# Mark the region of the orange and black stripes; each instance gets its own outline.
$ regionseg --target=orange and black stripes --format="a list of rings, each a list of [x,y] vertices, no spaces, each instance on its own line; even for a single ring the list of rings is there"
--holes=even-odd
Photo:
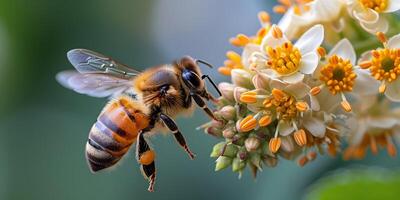
[[[132,98],[123,96],[110,102],[104,109],[90,131],[88,141],[86,145],[86,157],[91,171],[95,172],[109,167],[118,162],[136,140],[139,131],[146,127],[148,124],[148,118],[138,106],[135,106],[135,103]]]

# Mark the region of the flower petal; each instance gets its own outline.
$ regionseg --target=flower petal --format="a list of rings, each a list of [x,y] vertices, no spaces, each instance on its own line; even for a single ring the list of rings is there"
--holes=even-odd
[[[303,125],[313,136],[318,137],[320,138],[324,136],[326,131],[326,126],[323,122],[323,121],[317,118],[310,116],[311,117],[306,117],[303,122]]]
[[[297,99],[303,99],[308,93],[310,89],[310,87],[306,84],[302,82],[298,82],[298,83],[288,85],[284,90],[295,97]]]
[[[386,10],[383,12],[388,13],[394,12],[400,10],[400,1],[396,0],[389,0],[388,3]]]
[[[400,48],[400,34],[399,34],[397,35],[396,35],[390,38],[387,45],[389,49],[390,48],[391,49]]]
[[[385,93],[386,97],[390,100],[396,102],[400,102],[400,80],[398,77],[398,79],[391,83],[387,84],[387,87]]]
[[[313,111],[319,111],[320,109],[320,105],[318,100],[316,96],[310,95],[309,94],[310,102],[310,106]]]
[[[366,119],[360,118],[362,119],[358,119],[355,117],[351,117],[346,121],[346,125],[350,128],[350,139],[349,143],[355,145],[359,144],[362,140],[367,131],[367,125],[368,125],[365,120]]]
[[[371,51],[367,51],[363,53],[362,53],[358,61],[358,63],[362,63],[362,62],[371,60],[372,59],[372,55]]]
[[[396,125],[397,125],[398,121],[396,118],[383,116],[381,117],[374,117],[369,119],[368,122],[369,127],[372,127],[385,129],[389,129]]]
[[[249,44],[245,46],[242,53],[242,61],[243,65],[249,68],[250,64],[250,62],[249,62],[254,52],[260,52],[260,46],[258,45],[253,44]]]
[[[281,78],[283,82],[291,84],[297,83],[303,80],[304,78],[304,74],[302,74],[298,72],[297,72],[293,74],[288,76],[282,76]]]
[[[371,23],[361,22],[360,24],[362,27],[364,29],[369,32],[369,33],[374,34],[378,32],[382,32],[385,33],[387,32],[389,28],[389,24],[385,17],[380,17],[378,21],[375,23]]]
[[[375,24],[379,19],[379,13],[372,9],[365,9],[361,7],[357,7],[355,8],[354,8],[352,13],[354,17],[360,21],[361,22],[371,24]]]
[[[357,78],[356,78],[353,90],[353,94],[360,95],[370,95],[377,94],[379,90],[380,82],[371,76],[368,70],[364,70],[357,68],[353,71],[357,74]]]
[[[317,53],[315,52],[311,52],[302,56],[302,57],[299,70],[301,72],[304,74],[313,74],[318,65],[319,61],[319,57]]]
[[[294,128],[292,125],[284,121],[280,121],[278,126],[279,130],[279,134],[282,136],[287,136],[294,132],[295,129]]]
[[[349,40],[345,38],[345,39],[340,40],[330,52],[329,51],[328,57],[330,57],[334,55],[337,55],[344,59],[349,59],[352,64],[355,65],[356,61],[356,54],[353,46]]]
[[[269,31],[268,34],[263,38],[260,48],[261,46],[261,51],[265,53],[266,47],[270,47],[275,48],[275,47],[283,45],[284,43],[289,41],[284,34],[282,38],[278,39],[274,37],[273,38],[272,32],[274,31]],[[273,30],[274,27],[276,27],[276,25],[273,25],[270,30]]]
[[[303,55],[304,55],[310,52],[316,51],[316,49],[320,46],[323,41],[324,37],[324,29],[322,25],[318,24],[309,29],[309,30],[302,35],[296,43],[295,46],[299,49],[302,54]]]

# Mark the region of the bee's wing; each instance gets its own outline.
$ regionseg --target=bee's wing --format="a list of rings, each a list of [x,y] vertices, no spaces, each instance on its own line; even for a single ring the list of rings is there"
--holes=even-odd
[[[97,74],[93,73],[89,73],[83,74],[76,71],[62,71],[56,75],[57,81],[62,85],[67,88],[75,91],[78,93],[85,94],[89,96],[96,97],[108,97],[120,94],[131,87],[131,81],[117,77],[106,74],[97,73]]]
[[[83,74],[92,73],[103,73],[107,74],[121,78],[128,79],[139,74],[140,72],[127,66],[116,61],[109,57],[93,51],[85,49],[73,49],[68,52],[67,55],[69,62],[75,67],[77,71]]]

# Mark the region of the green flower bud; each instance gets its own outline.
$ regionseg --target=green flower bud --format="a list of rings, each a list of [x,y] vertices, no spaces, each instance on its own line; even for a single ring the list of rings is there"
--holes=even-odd
[[[219,157],[221,154],[222,150],[226,144],[225,142],[221,142],[215,145],[214,145],[211,155],[210,153],[210,157]]]
[[[234,135],[232,139],[232,143],[238,145],[238,146],[242,146],[244,145],[245,137],[239,134],[235,134],[237,135]]]
[[[243,170],[246,166],[246,162],[242,161],[238,158],[234,158],[232,162],[232,171],[234,172],[238,172]]]
[[[208,127],[204,130],[205,132],[205,133],[215,136],[221,136],[222,132],[220,131],[222,130],[214,127]]]
[[[223,153],[222,155],[227,157],[231,157],[231,158],[235,157],[238,151],[238,147],[237,146],[233,144],[230,144],[226,146],[225,149],[221,150],[224,151],[221,153]]]
[[[250,161],[253,165],[257,167],[258,170],[262,171],[261,162],[262,158],[261,160],[261,155],[257,153],[255,153],[250,156]]]
[[[219,171],[228,167],[232,164],[232,160],[234,159],[224,156],[220,156],[216,161],[215,171]]]

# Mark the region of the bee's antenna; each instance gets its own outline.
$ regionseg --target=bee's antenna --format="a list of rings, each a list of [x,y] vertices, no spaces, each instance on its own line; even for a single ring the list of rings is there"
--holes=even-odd
[[[222,94],[216,85],[211,78],[207,75],[202,75],[202,79],[203,79],[207,78],[214,87],[220,96],[222,96]]]
[[[200,62],[202,64],[203,64],[209,67],[209,68],[213,68],[213,66],[209,63],[203,60],[197,59],[195,61],[198,66]]]

